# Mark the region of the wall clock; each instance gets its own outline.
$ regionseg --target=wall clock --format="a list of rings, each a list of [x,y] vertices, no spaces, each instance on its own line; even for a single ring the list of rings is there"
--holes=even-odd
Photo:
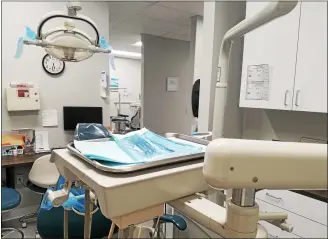
[[[47,54],[43,57],[42,62],[43,68],[48,74],[53,75],[58,75],[62,73],[64,71],[65,67],[65,62],[58,59],[48,54]]]

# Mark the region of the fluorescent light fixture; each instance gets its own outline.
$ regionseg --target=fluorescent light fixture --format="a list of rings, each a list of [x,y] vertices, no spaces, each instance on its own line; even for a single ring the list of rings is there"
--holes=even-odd
[[[142,46],[142,42],[140,41],[138,41],[133,44],[131,45],[135,46],[140,47]]]
[[[141,59],[141,53],[131,52],[125,51],[113,50],[112,53],[113,53],[115,57],[125,58],[136,59]]]

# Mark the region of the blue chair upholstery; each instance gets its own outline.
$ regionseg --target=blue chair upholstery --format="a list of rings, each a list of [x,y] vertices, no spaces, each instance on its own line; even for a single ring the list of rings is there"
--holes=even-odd
[[[41,238],[46,239],[51,239],[55,238],[60,239],[64,237],[63,232],[64,228],[63,221],[64,211],[63,207],[54,207],[49,210],[43,209],[41,208],[39,213],[37,217],[37,229],[39,234]],[[92,217],[91,238],[102,238],[107,237],[111,226],[112,221],[103,216],[100,210],[98,210]],[[68,228],[69,238],[80,239],[84,237],[84,216],[79,215],[72,211],[69,211],[68,222]],[[117,232],[118,228],[116,226],[114,232]]]
[[[5,187],[1,187],[1,210],[8,210],[12,209],[16,207],[20,204],[21,200],[21,196],[19,192],[14,189]]]

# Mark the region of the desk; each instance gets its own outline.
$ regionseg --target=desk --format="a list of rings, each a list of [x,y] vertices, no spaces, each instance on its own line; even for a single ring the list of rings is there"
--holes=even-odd
[[[26,155],[10,156],[1,156],[1,165],[6,171],[6,186],[10,187],[11,188],[15,188],[15,182],[14,167],[17,166],[25,165],[34,163],[35,160],[44,155],[50,154],[50,152],[48,153],[42,153],[30,155]]]

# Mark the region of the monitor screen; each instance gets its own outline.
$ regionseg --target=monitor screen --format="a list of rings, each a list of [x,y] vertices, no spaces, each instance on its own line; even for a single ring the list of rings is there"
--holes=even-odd
[[[80,123],[98,123],[102,124],[103,122],[102,107],[76,107],[64,106],[63,109],[64,126],[64,130],[75,130],[77,124]]]

